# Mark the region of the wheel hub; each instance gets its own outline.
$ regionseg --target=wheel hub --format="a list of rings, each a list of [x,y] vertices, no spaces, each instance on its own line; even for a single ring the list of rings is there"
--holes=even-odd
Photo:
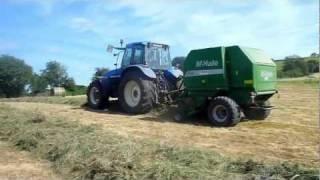
[[[99,103],[101,97],[99,89],[96,87],[92,87],[90,90],[90,99],[91,103],[95,105]]]
[[[137,82],[132,80],[126,83],[124,90],[124,98],[126,102],[130,107],[134,107],[138,105],[140,101],[141,97],[141,90]]]
[[[227,118],[228,115],[226,107],[222,105],[218,105],[214,107],[212,111],[212,115],[215,120],[219,122],[224,122]]]

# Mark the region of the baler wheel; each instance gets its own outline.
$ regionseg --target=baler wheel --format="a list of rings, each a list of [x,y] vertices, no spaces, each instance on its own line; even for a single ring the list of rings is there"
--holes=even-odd
[[[211,123],[216,126],[233,126],[237,124],[240,121],[241,117],[240,109],[238,105],[235,101],[228,97],[224,96],[218,96],[213,99],[210,104],[207,111],[208,115],[208,117]]]

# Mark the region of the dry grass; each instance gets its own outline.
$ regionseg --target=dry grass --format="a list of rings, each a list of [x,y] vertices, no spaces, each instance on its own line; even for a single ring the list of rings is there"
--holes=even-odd
[[[297,165],[292,165],[284,163],[276,164],[266,164],[262,162],[253,161],[249,159],[238,160],[225,157],[211,151],[202,149],[179,146],[175,146],[144,139],[143,141],[135,138],[119,136],[98,126],[90,125],[82,125],[76,121],[55,116],[49,116],[38,112],[40,111],[19,110],[0,103],[0,137],[7,140],[13,144],[19,149],[31,152],[33,156],[45,159],[52,163],[52,167],[66,179],[256,179],[288,179],[298,174],[303,179],[316,179],[315,170],[304,168]]]
[[[50,180],[56,180],[60,179],[52,172],[48,163],[42,160],[35,160],[32,158],[30,158],[30,154],[27,152],[23,152],[15,150],[15,148],[11,146],[6,143],[0,141],[0,180],[10,180],[21,179],[25,180],[29,179],[36,180],[41,180],[45,179]]]
[[[245,121],[238,124],[237,126],[229,128],[215,128],[206,123],[202,117],[193,117],[184,123],[179,123],[173,122],[170,116],[164,115],[157,116],[153,114],[130,116],[116,111],[100,111],[94,112],[85,109],[64,105],[29,103],[8,103],[13,107],[32,111],[36,110],[44,113],[48,116],[59,116],[70,120],[75,120],[83,124],[97,124],[102,127],[107,131],[113,132],[124,137],[134,137],[144,139],[152,139],[164,143],[190,147],[198,147],[216,151],[222,154],[233,157],[250,158],[272,162],[281,162],[285,161],[302,164],[313,167],[319,167],[319,160],[317,152],[317,148],[319,141],[317,122],[318,92],[314,84],[294,83],[289,82],[279,84],[280,98],[277,95],[272,98],[272,102],[276,107],[269,118],[265,121]]]
[[[264,121],[248,121],[240,122],[237,126],[229,128],[215,128],[206,123],[203,117],[192,117],[184,123],[179,123],[173,122],[170,116],[164,115],[156,115],[152,113],[144,115],[129,116],[118,111],[92,111],[74,106],[49,104],[27,103],[6,103],[16,108],[31,111],[38,111],[42,112],[48,116],[58,116],[77,121],[85,125],[92,124],[97,124],[105,130],[109,132],[113,132],[124,137],[133,137],[141,139],[151,139],[160,141],[162,143],[184,146],[198,147],[216,151],[222,154],[233,157],[252,158],[269,162],[279,162],[288,161],[293,163],[297,163],[312,167],[319,167],[319,157],[317,151],[319,142],[318,117],[318,97],[317,82],[308,83],[300,82],[280,82],[279,87],[280,97],[277,95],[272,98],[272,104],[277,108],[272,111],[271,117]]]
[[[68,96],[64,97],[54,96],[46,97],[48,96],[39,96],[31,97],[25,96],[27,97],[13,98],[0,98],[0,102],[36,102],[41,103],[60,104],[66,104],[76,106],[80,106],[86,103],[86,96],[84,95],[80,95],[76,96]]]

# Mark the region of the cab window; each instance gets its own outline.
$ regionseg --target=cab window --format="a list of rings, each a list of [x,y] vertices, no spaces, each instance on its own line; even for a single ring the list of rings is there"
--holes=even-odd
[[[132,63],[133,64],[143,64],[143,50],[141,49],[135,49],[133,58]]]
[[[132,48],[130,48],[126,49],[126,50],[123,57],[122,64],[123,67],[130,65],[131,58],[133,53]]]

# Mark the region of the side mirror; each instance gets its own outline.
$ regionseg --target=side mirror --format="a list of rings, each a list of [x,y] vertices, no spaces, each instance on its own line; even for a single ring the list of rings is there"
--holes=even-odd
[[[107,52],[112,53],[114,47],[112,45],[108,45],[107,48]]]

